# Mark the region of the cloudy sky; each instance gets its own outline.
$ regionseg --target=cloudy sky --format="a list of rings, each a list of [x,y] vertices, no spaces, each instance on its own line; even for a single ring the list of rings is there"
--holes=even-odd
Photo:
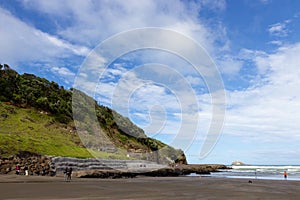
[[[241,0],[153,1],[148,0],[136,1],[51,0],[0,0],[0,63],[6,63],[21,73],[31,73],[57,82],[67,88],[77,86],[96,98],[99,103],[113,108],[129,118],[145,130],[147,134],[184,150],[190,163],[220,163],[229,164],[236,160],[251,164],[300,164],[300,53],[300,2],[288,0]],[[115,56],[113,60],[106,51],[119,52],[126,44],[139,47],[146,41],[158,46],[170,40],[169,47],[182,50],[180,55],[165,49],[139,49]],[[162,34],[146,37],[141,34],[122,38],[128,31],[146,29],[150,27],[160,28],[166,32],[171,31],[165,41]],[[196,53],[192,47],[187,48],[187,43],[176,39],[177,33],[198,44],[202,49]],[[207,68],[199,72],[188,58],[196,55]],[[105,49],[100,50],[105,41],[112,41],[116,35],[121,37],[118,43],[108,43]],[[210,146],[206,150],[209,154],[201,157],[205,141],[210,141]],[[218,76],[223,82],[216,87],[211,85],[219,81]],[[219,111],[223,104],[226,109],[225,115]],[[214,74],[214,79],[210,79],[210,73]],[[221,99],[222,95],[226,95],[226,100]]]

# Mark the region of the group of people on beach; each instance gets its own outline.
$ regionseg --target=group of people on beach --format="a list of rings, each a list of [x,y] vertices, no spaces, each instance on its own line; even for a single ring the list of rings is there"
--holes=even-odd
[[[64,171],[65,177],[64,176],[65,180],[66,181],[70,181],[72,178],[72,171],[73,171],[72,167],[69,167],[67,166]],[[24,171],[24,175],[27,176],[29,175],[29,169],[27,165],[25,165],[22,170]],[[17,164],[15,169],[16,171],[15,173],[18,175],[22,174],[21,173],[21,168],[19,164]],[[46,175],[46,174],[45,170],[42,170],[42,175]]]
[[[71,181],[72,171],[73,171],[72,167],[66,167],[64,171],[65,177],[65,181],[68,181],[66,182]]]
[[[46,169],[44,166],[41,171],[35,171],[35,174],[44,176],[48,174],[50,174],[50,176],[55,176],[56,174],[56,168],[53,166],[51,166],[51,168],[47,170]],[[29,174],[29,168],[26,164],[25,166],[21,168],[19,164],[17,164],[15,168],[15,173],[18,175],[25,174],[23,175],[28,176]]]
[[[21,168],[21,166],[18,163],[15,168],[15,172],[17,175],[21,175],[21,169],[22,169],[23,173],[22,174],[24,174],[26,176],[30,175],[29,174],[29,169],[27,165],[25,165],[25,166]],[[65,176],[64,177],[65,181],[70,181],[72,177],[72,171],[73,171],[72,167],[67,166],[64,171]],[[56,172],[55,167],[54,170],[51,170],[50,173],[51,176],[55,176]],[[46,175],[46,171],[43,167],[42,173],[41,171],[41,175]]]
[[[21,174],[21,168],[19,164],[17,165],[16,166],[16,174],[19,175]],[[24,171],[24,173],[27,177],[29,174],[28,167],[26,164],[23,169]]]

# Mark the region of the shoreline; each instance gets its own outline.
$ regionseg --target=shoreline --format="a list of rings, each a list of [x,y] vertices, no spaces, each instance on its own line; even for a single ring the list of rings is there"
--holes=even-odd
[[[169,176],[152,176],[138,175],[134,177],[107,178],[91,177],[80,177],[72,176],[72,182],[91,182],[95,181],[96,182],[110,180],[132,180],[136,179],[143,180],[141,179],[150,180],[158,180],[162,179],[163,180],[176,180],[176,178],[184,180],[190,179],[193,180],[200,179],[227,180],[238,180],[243,182],[247,182],[250,180],[253,182],[257,181],[280,182],[300,182],[300,180],[296,179],[273,179],[265,178],[243,177],[238,176],[234,177],[222,177],[214,176],[203,174],[199,174],[195,175],[191,175]],[[52,177],[50,176],[35,176],[37,175],[31,176],[32,175],[27,176],[23,175],[7,174],[0,174],[0,183],[23,183],[46,182],[65,182],[63,173]]]
[[[1,199],[93,199],[214,199],[299,199],[299,195],[300,181],[272,180],[252,179],[252,183],[249,183],[247,179],[206,177],[205,176],[195,177],[182,176],[176,177],[148,177],[140,176],[133,178],[110,179],[88,178],[75,178],[70,182],[64,182],[63,176],[52,177],[44,176],[34,176],[0,175],[0,189]]]

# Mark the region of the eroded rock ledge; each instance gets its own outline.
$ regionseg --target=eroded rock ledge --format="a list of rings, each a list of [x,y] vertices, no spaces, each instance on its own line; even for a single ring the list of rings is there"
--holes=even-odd
[[[178,165],[170,166],[142,160],[115,160],[85,159],[62,157],[54,157],[35,155],[25,152],[20,152],[20,154],[9,158],[0,158],[0,174],[10,174],[15,173],[15,165],[20,165],[22,175],[26,165],[29,169],[29,175],[48,175],[63,174],[63,170],[68,166],[73,168],[73,176],[81,178],[132,178],[138,176],[151,176],[155,177],[170,176],[176,176],[187,175],[192,173],[201,174],[208,174],[212,172],[216,172],[220,169],[226,169],[226,165],[208,164],[204,164],[198,165],[194,164],[188,165]]]
[[[209,174],[212,172],[218,172],[219,169],[227,169],[227,166],[223,165],[215,164],[205,164],[201,165],[181,165],[174,167],[170,167],[162,168],[150,171],[147,171],[147,169],[142,169],[133,171],[129,171],[109,170],[88,170],[78,171],[74,173],[74,176],[81,178],[132,178],[138,176],[164,177],[177,176],[188,175],[192,173],[201,174]]]

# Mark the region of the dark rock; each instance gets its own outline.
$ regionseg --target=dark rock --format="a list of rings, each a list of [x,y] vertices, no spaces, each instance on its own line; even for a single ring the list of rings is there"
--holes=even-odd
[[[11,173],[15,173],[15,168],[17,164],[19,165],[21,170],[20,174],[24,174],[24,166],[28,166],[30,175],[37,175],[41,174],[42,170],[49,170],[46,172],[48,175],[50,167],[47,163],[50,163],[50,158],[44,158],[43,163],[39,161],[41,160],[39,155],[30,153],[30,152],[23,151],[18,154],[19,155],[12,156],[8,158],[1,158],[0,173],[3,174]]]
[[[181,175],[181,171],[177,169],[171,168],[164,168],[156,170],[148,172],[146,172],[139,175],[142,175],[156,177],[164,177],[173,176],[177,176]]]
[[[89,170],[85,171],[78,171],[73,173],[74,176],[81,178],[109,178],[113,179],[120,178],[132,178],[137,176],[137,174],[133,173],[120,171],[116,170]]]
[[[190,164],[188,165],[179,165],[175,166],[175,169],[179,170],[181,173],[181,175],[187,175],[192,173],[201,174],[210,174],[212,172],[217,172],[219,168],[220,169],[226,169],[228,168],[224,165],[214,164]]]

